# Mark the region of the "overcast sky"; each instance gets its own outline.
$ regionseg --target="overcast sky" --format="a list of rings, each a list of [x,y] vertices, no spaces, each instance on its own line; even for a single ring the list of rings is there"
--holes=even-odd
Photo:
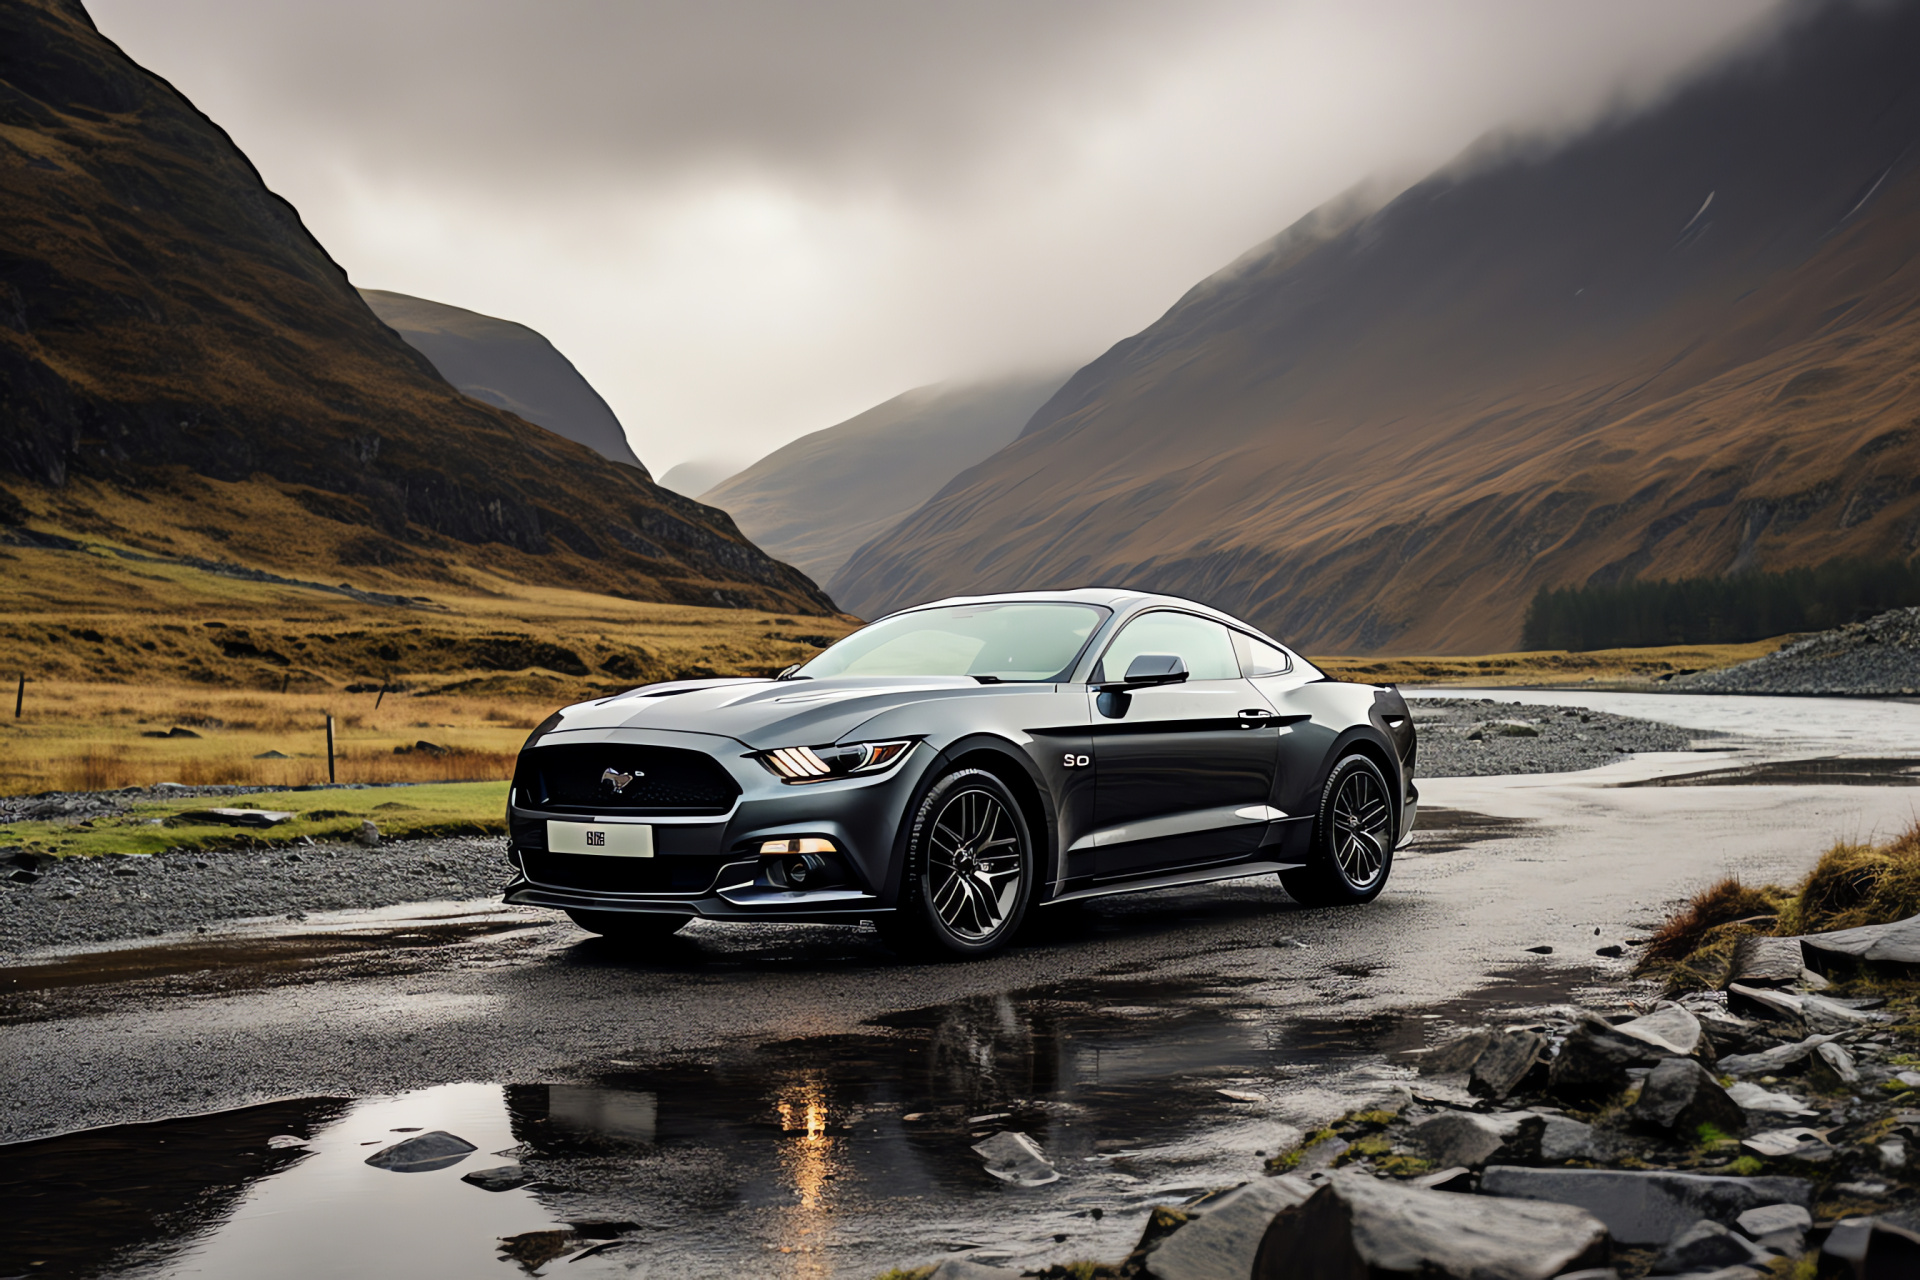
[[[1491,129],[1559,132],[1657,94],[1692,66],[1769,25],[1778,7],[1769,0],[1267,0],[860,2],[853,0],[85,0],[100,28],[223,125],[355,280],[524,322],[545,333],[609,400],[654,474],[690,457],[729,456],[742,462],[924,382],[1085,360],[1155,319],[1188,287],[1325,199],[1372,175],[1409,182]]]

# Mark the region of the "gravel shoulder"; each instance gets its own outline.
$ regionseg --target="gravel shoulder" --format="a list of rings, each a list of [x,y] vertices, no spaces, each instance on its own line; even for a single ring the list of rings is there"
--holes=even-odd
[[[22,853],[0,868],[0,961],[48,950],[204,931],[242,919],[299,918],[308,913],[386,907],[409,902],[472,899],[496,895],[508,876],[503,838],[494,835],[389,842],[373,849],[346,843],[319,843],[294,849],[260,849],[118,857],[50,859]],[[1422,699],[1411,701],[1420,736],[1419,777],[1454,777],[1571,771],[1595,767],[1637,751],[1686,750],[1696,733],[1629,717],[1484,700]],[[56,794],[0,799],[0,818],[96,819],[158,795],[232,796],[257,788],[205,788]]]
[[[1703,735],[1700,731],[1581,708],[1561,708],[1484,699],[1408,699],[1418,731],[1417,778],[1438,778],[1569,772],[1599,767],[1636,752],[1686,751]]]
[[[497,894],[507,878],[504,838],[494,836],[404,841],[371,848],[348,844],[316,844],[293,850],[248,850],[127,857],[39,859],[30,871],[18,864],[0,869],[0,961],[43,950],[200,931],[247,918],[300,918],[312,912],[385,907],[409,902],[472,899]]]

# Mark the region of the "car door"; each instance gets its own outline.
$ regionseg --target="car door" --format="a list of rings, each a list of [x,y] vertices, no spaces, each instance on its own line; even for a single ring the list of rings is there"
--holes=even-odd
[[[1278,750],[1271,705],[1243,675],[1229,630],[1215,621],[1179,611],[1161,610],[1139,615],[1117,634],[1095,668],[1093,683],[1119,680],[1140,654],[1175,654],[1184,662],[1189,678],[1181,683],[1117,692],[1089,690],[1096,785],[1094,831],[1076,843],[1080,856],[1069,858],[1072,872],[1104,879],[1228,861],[1254,853],[1265,830]]]

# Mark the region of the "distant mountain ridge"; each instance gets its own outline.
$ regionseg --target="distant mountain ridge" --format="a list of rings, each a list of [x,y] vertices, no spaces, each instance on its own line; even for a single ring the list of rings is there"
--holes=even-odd
[[[483,401],[590,448],[610,460],[645,470],[612,409],[576,368],[546,337],[525,325],[438,302],[390,291],[361,288],[357,290],[378,318],[429,359],[441,376],[465,394]]]
[[[921,508],[851,558],[826,584],[843,606],[868,616],[917,600],[977,590],[1125,584],[1189,595],[1245,615],[1318,652],[1484,652],[1512,646],[1536,587],[1815,564],[1837,556],[1908,556],[1920,547],[1920,399],[1910,372],[1920,354],[1920,156],[1919,5],[1811,7],[1773,48],[1727,61],[1645,113],[1607,123],[1544,154],[1482,148],[1376,210],[1338,203],[1189,291],[1162,319],[1077,372],[1009,446],[951,482]]]
[[[724,513],[657,488],[640,468],[612,464],[588,448],[455,392],[428,361],[377,319],[289,205],[269,191],[229,137],[168,84],[133,63],[69,0],[17,0],[0,8],[0,541],[65,530],[159,554],[238,562],[305,580],[355,564],[369,573],[484,584],[486,574],[662,601],[829,613],[833,604],[804,576],[751,545]]]
[[[843,422],[791,442],[700,495],[701,500],[729,511],[749,537],[820,582],[827,581],[860,546],[883,534],[953,478],[1013,440],[1037,408],[1066,380],[1068,370],[1061,369],[931,385],[910,390]]]

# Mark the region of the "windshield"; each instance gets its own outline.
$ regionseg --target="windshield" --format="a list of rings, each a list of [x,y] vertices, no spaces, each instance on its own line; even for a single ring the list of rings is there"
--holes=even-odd
[[[1010,681],[1049,681],[1064,678],[1094,630],[1104,621],[1110,611],[1096,606],[1066,603],[990,603],[919,610],[882,620],[841,640],[803,666],[795,675],[815,678],[842,675],[899,676],[969,676]]]

